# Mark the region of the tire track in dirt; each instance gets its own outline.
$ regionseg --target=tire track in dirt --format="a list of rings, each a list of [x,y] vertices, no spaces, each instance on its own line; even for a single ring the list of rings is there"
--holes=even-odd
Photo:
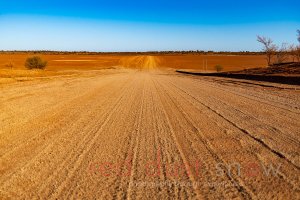
[[[298,133],[294,131],[289,130],[290,127],[294,127],[298,123],[297,119],[299,115],[292,113],[287,114],[281,110],[276,110],[273,108],[269,108],[265,106],[261,105],[261,109],[257,110],[253,110],[250,106],[257,103],[246,100],[247,99],[240,99],[235,97],[240,95],[235,95],[227,94],[225,97],[222,93],[218,92],[223,90],[215,86],[211,86],[218,91],[211,90],[207,90],[202,86],[205,82],[198,81],[199,84],[192,84],[190,85],[201,86],[201,88],[194,87],[190,87],[195,90],[199,93],[197,97],[201,94],[203,96],[205,95],[207,99],[209,98],[214,101],[215,104],[224,104],[218,106],[221,107],[228,106],[227,110],[234,110],[239,113],[252,118],[253,120],[257,120],[261,123],[267,125],[271,129],[282,132],[278,135],[283,134],[295,142],[299,144],[298,140],[284,132],[291,132],[292,135],[295,132],[295,137],[297,137]],[[275,110],[276,112],[278,116],[275,120],[274,117],[270,117],[266,118],[265,115],[270,115],[271,111],[273,114]],[[204,90],[206,91],[199,91]],[[275,124],[277,127],[276,129]],[[184,82],[181,83],[184,84]],[[264,117],[261,116],[264,115]]]
[[[56,170],[47,181],[49,183],[53,182],[56,179],[58,179],[58,177],[66,167],[67,165],[72,166],[73,166],[73,170],[77,170],[76,169],[75,164],[77,163],[79,162],[78,157],[82,157],[83,158],[85,157],[81,155],[87,154],[93,144],[94,143],[90,143],[95,141],[99,135],[97,132],[100,132],[101,128],[107,124],[107,122],[110,118],[113,113],[114,110],[115,112],[117,108],[120,104],[121,99],[122,101],[122,95],[125,95],[128,91],[128,89],[132,87],[132,82],[129,86],[126,84],[123,86],[122,91],[123,91],[120,95],[120,96],[116,101],[113,107],[109,109],[107,109],[111,111],[107,111],[100,116],[105,118],[101,119],[103,118],[96,118],[89,122],[92,125],[88,130],[84,131],[86,133],[81,140],[79,144],[76,145],[77,151],[70,154],[65,158],[64,162],[62,162]],[[46,188],[41,186],[40,193],[45,194],[45,191],[42,191]],[[78,156],[78,149],[79,150],[81,150],[82,148],[82,153]],[[105,102],[107,102],[111,99],[107,99],[107,101]],[[101,124],[100,128],[99,124]],[[70,164],[72,163],[76,163],[74,164]],[[44,185],[47,186],[47,184]]]
[[[123,66],[127,68],[131,68],[136,69],[142,71],[150,71],[154,70],[158,68],[158,64],[160,61],[157,57],[151,56],[136,56],[132,57],[126,57],[122,59],[121,59],[120,63],[122,67]]]
[[[61,126],[67,122],[66,120],[70,120],[70,118],[73,118],[78,115],[80,120],[80,116],[77,111],[77,110],[74,109],[75,113],[70,113],[71,115],[64,116],[70,109],[72,110],[77,105],[75,104],[80,104],[89,100],[95,98],[95,94],[94,94],[89,93],[84,95],[77,98],[70,102],[68,102],[68,106],[64,107],[60,110],[57,112],[53,113],[53,115],[48,116],[44,118],[39,118],[38,120],[34,120],[34,124],[28,124],[29,127],[23,127],[23,129],[27,129],[30,134],[30,131],[34,133],[38,132],[38,134],[33,134],[31,138],[26,138],[26,140],[19,143],[13,145],[14,147],[9,149],[1,155],[2,162],[5,157],[8,157],[13,154],[19,154],[15,151],[22,151],[19,149],[24,148],[28,150],[33,143],[37,143],[37,140],[41,140],[41,138],[49,137],[49,141],[51,141],[52,137],[56,135],[46,135],[44,134],[49,134],[54,131],[57,127]],[[39,129],[36,127],[47,127],[47,129],[40,128],[43,130],[41,131],[35,131]],[[46,120],[46,124],[42,123]],[[43,125],[39,125],[40,122]],[[53,126],[51,126],[47,125],[49,124]],[[106,84],[104,87],[107,86]]]
[[[160,186],[152,187],[148,185],[155,183],[161,182],[165,179],[163,171],[155,176],[149,175],[147,165],[150,161],[159,159],[159,161],[164,160],[161,149],[158,143],[158,137],[162,137],[164,136],[155,134],[157,129],[155,127],[159,125],[160,121],[154,119],[155,114],[154,111],[153,98],[153,94],[152,77],[147,74],[140,74],[145,77],[145,81],[143,82],[144,88],[141,92],[143,97],[141,101],[141,105],[138,119],[135,126],[135,129],[137,132],[136,140],[133,149],[133,161],[132,165],[133,167],[130,178],[127,192],[124,198],[131,199],[150,198],[154,193],[162,198],[165,198],[170,195],[169,192],[168,186]],[[146,145],[150,143],[153,144],[153,147],[147,147]],[[138,184],[144,184],[144,187]],[[154,154],[157,157],[153,157]]]
[[[291,177],[290,177],[286,179],[296,191],[299,191],[299,187],[297,185],[297,180],[296,180]],[[266,146],[259,141],[258,141],[250,135],[249,137],[250,137],[260,144],[268,150],[272,152],[273,153],[281,159],[281,158],[285,159],[287,158],[282,157],[281,152],[279,156],[276,150],[274,153],[273,150],[273,149],[266,148]],[[242,132],[245,133],[243,130],[236,126],[233,122],[228,120],[229,119],[224,119],[224,117],[222,115],[220,116],[219,113],[215,113],[218,115],[222,118],[229,123],[238,129]],[[189,94],[187,95],[191,96],[193,100],[197,99],[190,94],[180,88],[179,89],[176,85],[175,87],[179,90],[180,90],[185,94]],[[297,166],[293,165],[294,164],[288,161],[290,160],[286,159],[287,163],[292,164],[293,167],[297,169],[296,172],[297,173],[299,173],[299,168],[298,170]],[[296,171],[294,169],[290,168],[289,171],[286,171],[290,173],[291,175],[292,171]],[[284,177],[284,174],[282,173],[279,174],[283,177]],[[204,104],[201,102],[199,103],[203,105]],[[205,105],[203,106],[207,107],[207,105]],[[211,110],[211,108],[207,108],[210,110]],[[200,101],[198,100],[197,100],[198,102]],[[195,108],[199,109],[196,107],[195,107]],[[171,84],[173,83],[168,83]],[[293,179],[290,179],[291,178]]]
[[[34,134],[30,137],[26,138],[26,140],[21,142],[17,141],[13,144],[13,148],[8,149],[4,149],[7,151],[2,151],[1,157],[21,147],[25,144],[42,136],[45,132],[49,131],[48,129],[55,129],[58,125],[59,124],[61,125],[65,123],[65,117],[58,117],[59,115],[63,115],[64,113],[68,113],[67,111],[72,107],[76,107],[77,104],[81,104],[79,103],[87,101],[92,98],[95,98],[95,93],[93,93],[94,91],[88,93],[81,96],[75,98],[65,104],[64,104],[59,108],[52,109],[52,111],[47,111],[52,113],[46,116],[45,117],[43,112],[41,116],[37,116],[34,120],[33,118],[32,123],[28,123],[21,127],[22,128],[18,127],[10,130],[12,132],[21,132],[21,129],[27,130],[26,132],[31,133],[29,132],[34,132],[39,123],[44,121],[48,122],[43,124],[49,128],[47,129],[42,131],[37,134]],[[112,84],[112,82],[108,82],[110,83],[107,83],[101,87],[96,89],[97,90],[107,87],[110,84]],[[78,115],[78,113],[76,113],[72,115]],[[53,122],[55,119],[56,123]],[[22,134],[25,135],[27,134]]]
[[[269,144],[271,142],[265,141],[258,136],[252,134],[244,128],[225,117],[224,118],[224,113],[231,111],[237,110],[239,114],[238,117],[243,116],[247,117],[247,121],[248,121],[252,118],[249,118],[251,115],[243,113],[241,110],[234,107],[230,106],[225,102],[224,101],[223,103],[221,99],[216,99],[213,97],[207,97],[218,102],[218,109],[213,108],[213,106],[217,104],[211,104],[211,106],[208,106],[207,103],[200,102],[197,98],[181,88],[182,87],[174,86],[176,87],[184,92],[190,96],[210,109],[225,119],[231,122],[235,126],[241,130],[246,134],[249,134],[252,138],[261,143],[267,148],[278,156],[286,159],[297,168],[299,169],[299,168],[298,164],[294,162],[292,158],[288,155],[283,155],[286,154],[279,150],[280,148],[284,150],[284,146],[281,147],[277,145],[277,147],[273,145]],[[277,141],[282,141],[282,140],[286,141],[290,145],[294,144],[295,145],[291,148],[295,150],[300,147],[299,146],[299,142],[292,137],[281,132],[276,132],[276,128],[270,127],[270,133],[272,130],[275,135],[276,133],[275,137],[274,134],[271,139],[269,136],[265,136],[265,138],[270,138],[270,141],[275,139],[277,135],[278,133],[278,138],[281,138]],[[256,117],[253,117],[251,123],[252,125],[257,124],[255,125],[260,126],[265,123],[263,122],[255,122]],[[224,110],[223,114],[217,111],[218,110]],[[238,122],[237,118],[235,116],[235,121]],[[285,135],[284,136],[283,138],[280,134],[281,134]],[[242,106],[237,107],[242,109]],[[283,152],[288,151],[287,149]],[[211,103],[214,101],[210,101]],[[229,116],[231,115],[226,114]],[[269,125],[265,126],[268,127]],[[235,103],[238,104],[238,102]]]
[[[42,151],[37,154],[32,154],[35,155],[34,157],[29,160],[28,159],[26,165],[21,165],[23,169],[27,169],[25,168],[34,162],[38,161],[37,160],[36,158],[42,156],[40,155],[47,154],[44,152],[50,151],[48,150],[52,150],[51,149],[54,144],[54,142],[61,138],[62,136],[59,137],[54,139],[54,140],[52,139],[51,143],[46,143],[46,147],[42,148]],[[87,105],[82,102],[88,103],[88,101],[86,101],[86,98],[83,102],[79,101],[80,102],[76,102],[80,104],[83,103],[82,105]],[[83,116],[87,118],[89,117],[85,116]],[[82,140],[78,140],[79,142]],[[67,134],[62,135],[64,136]],[[67,108],[70,109],[70,107]],[[91,104],[93,104],[92,102]],[[62,113],[64,113],[63,111]],[[13,175],[12,173],[11,175]],[[71,108],[72,110],[72,107]]]
[[[125,198],[128,199],[133,199],[130,197],[134,194],[132,194],[134,191],[132,184],[133,184],[135,178],[134,177],[137,172],[137,162],[138,152],[140,141],[140,127],[142,122],[142,118],[144,105],[144,98],[145,94],[144,85],[143,83],[142,96],[137,120],[135,125],[134,125],[136,133],[135,136],[135,140],[132,147],[133,149],[133,153],[132,151],[133,156],[132,161],[132,167],[129,179],[129,184],[127,190],[125,194]]]
[[[176,105],[176,110],[179,110],[186,119],[187,121],[191,123],[193,127],[198,131],[196,132],[200,135],[197,136],[203,144],[208,153],[212,155],[211,156],[216,162],[214,163],[224,163],[224,161],[216,154],[211,146],[205,139],[205,138],[201,133],[201,132],[197,127],[197,126],[188,116],[182,108],[180,108],[178,103],[174,100],[178,93],[177,93],[175,97],[174,93],[173,95],[169,94],[170,92],[170,88],[165,85],[161,85],[160,89],[161,88],[165,88],[164,92],[163,93],[167,95],[169,100],[174,103],[172,104],[175,105]],[[253,197],[252,192],[248,191],[250,190],[245,188],[244,189],[245,185],[241,183],[240,182],[238,179],[234,179],[234,178],[227,175],[228,180],[232,182],[233,184],[242,195],[244,199],[252,199]],[[193,178],[195,183],[196,178]]]
[[[176,155],[172,155],[173,150],[170,149],[170,145],[168,140],[169,136],[165,133],[168,133],[168,129],[166,127],[167,122],[164,116],[163,110],[160,106],[161,104],[159,100],[159,95],[157,89],[156,91],[155,83],[152,77],[149,83],[151,90],[151,105],[152,109],[150,114],[153,128],[154,138],[154,147],[156,155],[157,160],[163,164],[160,166],[159,171],[160,173],[157,179],[161,182],[166,183],[170,180],[175,181],[173,177],[168,177],[167,168],[164,164],[171,163],[175,156]],[[178,186],[170,185],[159,186],[154,193],[158,193],[160,199],[173,198],[183,198],[187,196],[188,191],[186,191],[182,188]],[[182,195],[182,192],[184,192],[185,196]]]
[[[80,165],[84,157],[91,149],[93,145],[96,141],[99,136],[99,132],[101,132],[102,127],[106,125],[112,115],[117,109],[120,105],[121,97],[117,102],[114,107],[107,116],[104,122],[100,127],[96,127],[94,132],[93,130],[93,133],[94,135],[91,140],[90,139],[86,145],[84,145],[85,149],[81,152],[74,164],[72,169],[68,171],[68,176],[66,177],[64,182],[60,184],[58,188],[57,187],[55,193],[51,195],[52,197],[50,198],[55,199],[57,199],[61,193],[67,186],[72,176],[73,176]]]
[[[172,135],[172,137],[176,145],[176,147],[180,154],[180,156],[184,164],[185,168],[187,172],[190,172],[192,171],[189,165],[189,163],[187,157],[186,157],[182,147],[178,140],[178,139],[174,131],[174,129],[171,123],[168,115],[166,111],[164,106],[162,106],[164,109],[164,114],[168,124],[168,126]],[[193,186],[194,190],[194,191],[196,194],[197,195],[196,198],[203,198],[203,197],[198,190],[194,185],[195,185],[196,181],[195,175],[191,173],[189,173],[188,176],[189,179]],[[162,98],[160,95],[160,101],[162,101],[161,98]],[[157,87],[156,88],[157,90]]]
[[[105,183],[105,185],[109,185],[111,187],[98,187],[94,188],[96,193],[102,192],[101,198],[123,198],[126,191],[124,188],[128,186],[127,177],[123,177],[120,173],[121,166],[117,165],[117,168],[114,168],[114,173],[110,175],[111,171],[109,171],[107,176],[99,174],[95,171],[88,172],[87,175],[83,169],[89,168],[89,163],[98,162],[103,162],[108,164],[115,165],[115,162],[125,164],[129,161],[132,162],[129,150],[128,151],[129,145],[135,138],[134,130],[133,126],[137,119],[136,117],[132,117],[132,114],[138,112],[138,105],[135,105],[136,100],[141,99],[141,96],[139,95],[140,85],[136,85],[136,80],[134,80],[134,84],[131,85],[132,91],[123,99],[121,104],[127,106],[121,106],[114,114],[109,121],[106,126],[102,129],[101,138],[103,140],[109,145],[114,145],[117,138],[121,144],[116,152],[111,152],[107,163],[107,158],[100,156],[102,152],[105,154],[109,154],[109,152],[103,152],[103,146],[108,151],[114,147],[107,146],[108,149],[100,143],[95,143],[92,149],[84,159],[81,166],[77,169],[76,175],[72,179],[68,185],[71,185],[74,190],[73,192],[64,191],[63,195],[59,198],[71,198],[76,197],[76,193],[80,192],[83,188],[90,189],[92,185],[86,185],[85,181],[86,177],[82,176],[85,174],[90,177],[88,179],[96,181],[95,184],[100,181]],[[83,187],[74,183],[73,179],[79,180]],[[108,196],[107,190],[112,191]],[[133,113],[129,112],[133,109]],[[123,194],[119,194],[122,190]],[[134,79],[140,79],[139,77]],[[97,168],[93,169],[97,171]],[[122,135],[118,134],[122,133]],[[132,87],[137,86],[139,87]]]
[[[128,169],[121,168],[120,171],[119,175],[116,176],[114,181],[116,186],[115,189],[116,192],[113,197],[115,199],[128,199],[131,191],[131,185],[130,184],[133,179],[133,177],[132,166],[136,165],[137,150],[140,135],[139,137],[138,127],[140,124],[142,112],[144,95],[144,83],[139,85],[142,89],[139,89],[135,92],[137,93],[134,101],[135,103],[130,110],[132,110],[135,112],[134,115],[133,126],[131,127],[126,127],[125,133],[126,132],[131,132],[133,133],[128,136],[129,140],[129,141],[127,145],[126,144],[122,146],[124,148],[120,150],[120,153],[125,152],[124,156],[123,157],[123,163],[129,164],[131,165],[129,178],[124,174],[128,174]],[[143,93],[141,94],[138,93]]]
[[[121,103],[124,98],[125,95],[130,95],[131,93],[127,90],[132,88],[130,84],[125,90],[121,90],[122,92],[120,96],[116,101],[111,109],[108,109],[106,113],[105,114],[105,118],[103,122],[102,122],[100,127],[96,122],[95,127],[91,132],[92,138],[88,140],[87,139],[87,144],[83,145],[84,147],[82,151],[78,157],[79,158],[75,160],[74,164],[70,165],[74,167],[71,168],[71,170],[68,170],[68,174],[63,183],[60,183],[60,184],[56,189],[55,193],[51,195],[52,200],[53,199],[57,199],[65,188],[67,187],[68,183],[73,176],[74,176],[77,169],[78,169],[82,162],[84,158],[89,152],[95,143],[102,133],[101,130],[106,126],[113,115],[119,109],[122,104]]]
[[[54,96],[53,101],[61,101],[60,106],[44,110],[44,116],[33,124],[10,127],[15,131],[26,129],[26,135],[20,135],[19,140],[16,134],[3,133],[7,139],[7,144],[2,144],[3,152],[0,162],[10,164],[5,167],[1,166],[0,191],[0,199],[13,199],[17,197],[25,199],[162,199],[258,199],[275,197],[292,199],[300,197],[299,183],[300,171],[290,160],[283,151],[276,146],[261,139],[260,135],[253,134],[254,126],[260,127],[268,133],[274,134],[274,140],[281,140],[283,145],[291,144],[289,148],[296,151],[299,139],[296,133],[289,134],[281,134],[288,130],[296,130],[297,123],[295,118],[286,124],[271,126],[272,120],[260,118],[266,113],[272,114],[283,113],[277,120],[283,122],[298,115],[287,110],[260,103],[249,104],[252,92],[259,95],[265,92],[258,88],[246,88],[251,92],[238,95],[240,91],[232,86],[226,86],[226,90],[218,89],[219,85],[206,80],[193,81],[188,77],[180,76],[167,71],[129,70],[122,74],[105,76],[97,74],[92,78],[83,74],[82,82],[73,81],[65,84],[63,78],[61,84],[70,91],[66,94]],[[278,163],[282,165],[276,177],[259,175],[253,178],[234,170],[229,174],[226,166],[235,162],[243,165],[251,162],[270,163]],[[40,86],[28,84],[22,96],[12,101],[17,104],[22,104],[24,100],[31,101],[31,97],[25,94]],[[158,62],[154,58],[140,56],[133,61],[144,67]],[[54,92],[59,92],[61,85],[49,84],[50,89],[40,95],[46,97]],[[281,95],[279,102],[290,95],[292,99],[298,98],[296,93],[291,92]],[[222,165],[222,176],[216,173],[215,168],[218,164]],[[267,106],[258,111],[250,111],[251,106],[256,109],[255,105]],[[241,118],[250,119],[248,124],[241,124]],[[276,93],[270,92],[270,99],[276,100]],[[285,108],[294,110],[288,101]],[[194,168],[193,164],[197,164],[200,159],[200,167]],[[137,183],[147,183],[142,187],[135,185]],[[235,94],[226,92],[232,87]],[[75,93],[77,88],[85,93]],[[40,103],[35,108],[44,108]],[[133,166],[130,170],[126,164]],[[7,90],[7,94],[15,92]],[[16,156],[20,151],[20,159]],[[128,172],[128,176],[120,176]],[[221,185],[228,182],[228,186]],[[47,88],[47,83],[43,87]],[[277,104],[275,100],[272,104]]]
[[[255,86],[251,87],[247,85],[245,86],[244,84],[240,84],[240,81],[234,81],[232,85],[229,85],[223,84],[223,80],[218,78],[210,79],[207,78],[201,79],[193,77],[189,77],[189,80],[193,80],[193,82],[197,84],[201,84],[207,86],[209,85],[210,87],[221,91],[224,92],[230,93],[241,97],[248,98],[249,100],[256,101],[263,104],[288,111],[292,113],[299,114],[299,106],[297,106],[293,109],[291,109],[291,103],[287,103],[282,101],[278,101],[277,99],[281,93],[283,91],[290,92],[290,91],[294,92],[295,90],[296,89],[292,89],[286,90],[287,89],[278,88],[276,95],[271,93],[266,90],[264,91],[271,96],[267,99],[263,99],[266,97],[261,95],[257,95],[254,90],[252,91],[248,89],[258,88]],[[289,97],[289,96],[284,96],[281,97],[286,101]],[[263,89],[267,86],[262,86],[261,85],[260,90],[265,90]],[[290,98],[292,102],[296,102],[295,98]],[[251,92],[250,95],[246,94]],[[272,90],[273,92],[277,90]],[[183,78],[185,77],[179,76]],[[244,93],[245,91],[246,93],[245,95]]]
[[[59,88],[64,84],[60,80],[59,82],[55,81],[48,83],[43,83],[43,87],[38,86],[40,83],[36,83],[30,86],[34,88],[29,89],[27,85],[24,93],[30,92],[32,97],[31,99],[21,99],[25,101],[22,106],[27,106],[27,104],[30,104],[30,109],[26,110],[26,115],[31,115],[35,116],[30,120],[30,122],[26,120],[24,124],[20,119],[17,124],[11,123],[9,128],[3,130],[6,132],[10,132],[10,137],[8,138],[4,135],[0,135],[1,141],[5,144],[11,142],[8,140],[14,140],[13,149],[19,145],[24,143],[24,140],[19,141],[20,137],[27,137],[26,142],[33,139],[27,136],[29,134],[18,134],[25,130],[29,132],[34,130],[39,122],[40,121],[44,121],[46,127],[53,126],[55,125],[51,123],[46,123],[60,113],[62,113],[61,109],[72,105],[76,106],[76,101],[79,101],[83,98],[89,99],[89,95],[92,95],[92,90],[100,87],[104,85],[109,81],[107,77],[104,77],[104,80],[100,84],[95,86],[95,79],[88,80],[88,83],[92,88],[82,92],[82,88],[79,88],[82,93],[77,93],[71,90],[75,87],[82,86],[83,81],[79,78],[76,79],[76,81],[69,91],[65,89],[60,93],[56,91],[52,92],[54,90]],[[48,105],[47,109],[43,102],[51,100],[51,97],[48,97],[50,92],[54,97],[61,98],[61,94],[66,100],[62,102],[56,100],[58,99],[52,100],[54,105]],[[4,106],[10,108],[14,106],[19,104],[19,102],[8,102],[5,99],[3,100],[10,104]],[[15,92],[19,93],[23,91],[22,89],[18,88],[18,90],[14,89],[12,93],[7,95],[14,95]],[[1,149],[1,156],[5,154],[6,149]],[[13,116],[12,112],[11,121],[14,120],[13,117],[17,118],[17,116]],[[21,116],[17,113],[19,117],[26,118],[20,112]],[[28,103],[33,101],[39,101],[39,103]],[[69,82],[69,79],[64,81]],[[36,133],[32,136],[35,137]],[[46,95],[46,101],[44,98]],[[44,114],[47,112],[47,115]],[[34,112],[34,114],[31,113]],[[14,138],[11,137],[14,136]]]

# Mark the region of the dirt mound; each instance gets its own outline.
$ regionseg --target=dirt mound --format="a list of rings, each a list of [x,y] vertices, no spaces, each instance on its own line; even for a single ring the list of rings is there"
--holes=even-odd
[[[266,75],[276,75],[295,76],[299,76],[300,74],[300,64],[299,62],[297,63],[292,63],[276,64],[266,68],[259,68],[247,69],[240,71],[235,71],[229,73],[243,73],[247,74]]]
[[[271,66],[272,67],[262,68],[257,68],[247,69],[239,71],[221,72],[222,73],[217,72],[209,73],[197,72],[181,70],[177,70],[177,72],[181,73],[197,75],[204,76],[209,76],[222,77],[240,79],[260,81],[278,83],[294,85],[300,85],[300,63],[286,63],[279,65],[279,64]]]

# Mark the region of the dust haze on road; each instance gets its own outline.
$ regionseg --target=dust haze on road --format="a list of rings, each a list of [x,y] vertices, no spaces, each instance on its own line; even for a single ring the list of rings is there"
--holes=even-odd
[[[158,60],[154,57],[141,56],[129,61],[123,61],[135,66],[131,69],[102,70],[91,72],[81,72],[81,76],[61,77],[12,84],[0,87],[0,199],[154,199],[195,198],[202,199],[299,199],[300,167],[300,87],[293,86],[218,78],[207,78],[176,74],[172,71],[157,69]]]

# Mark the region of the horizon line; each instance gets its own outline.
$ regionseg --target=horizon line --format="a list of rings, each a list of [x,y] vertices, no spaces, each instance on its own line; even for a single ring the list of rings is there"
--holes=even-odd
[[[39,52],[43,53],[41,52],[66,53],[178,53],[176,52],[180,53],[184,52],[189,53],[264,53],[264,51],[247,51],[249,50],[243,51],[224,51],[206,50],[164,50],[160,51],[162,50],[140,51],[88,51],[84,50],[80,51],[76,50],[72,51],[73,50],[62,50],[64,51],[58,50],[0,50],[0,52],[8,52],[6,53],[13,52]]]

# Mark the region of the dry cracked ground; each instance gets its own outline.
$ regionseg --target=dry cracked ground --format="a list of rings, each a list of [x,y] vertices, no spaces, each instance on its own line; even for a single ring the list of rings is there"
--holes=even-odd
[[[16,83],[0,87],[0,199],[234,199],[300,199],[300,87],[276,84],[218,78],[208,78],[177,74],[170,70],[155,70],[157,64],[154,57],[136,58],[141,66],[139,70],[127,69],[88,71],[75,76],[48,78]]]

